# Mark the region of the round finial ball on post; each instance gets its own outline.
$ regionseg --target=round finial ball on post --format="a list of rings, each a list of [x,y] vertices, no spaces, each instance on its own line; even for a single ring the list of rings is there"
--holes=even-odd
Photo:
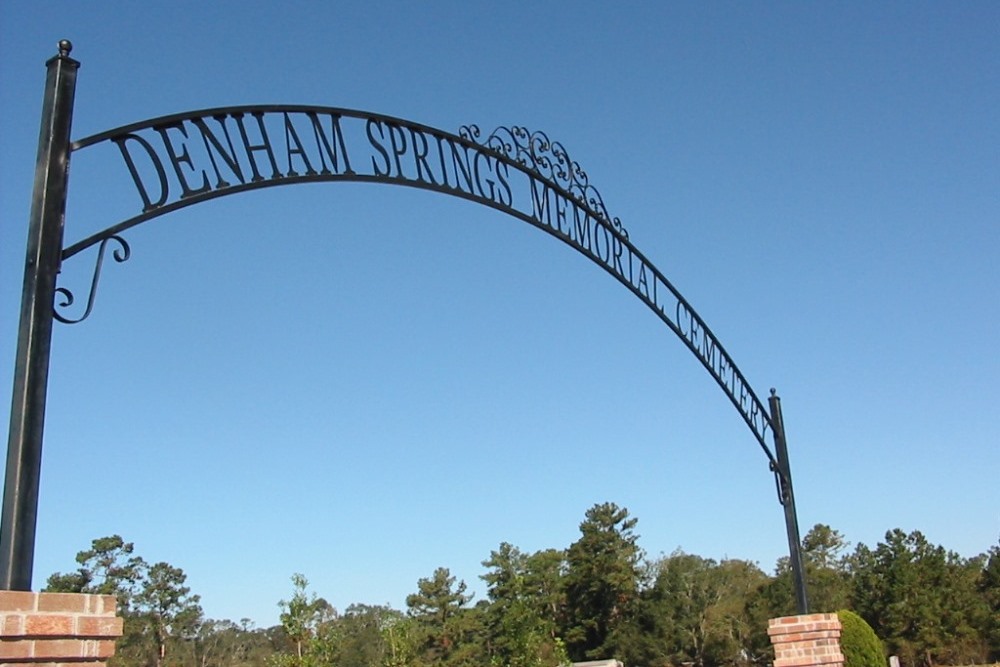
[[[73,46],[71,42],[67,39],[63,39],[58,42],[59,55],[64,57],[68,56],[72,50]]]

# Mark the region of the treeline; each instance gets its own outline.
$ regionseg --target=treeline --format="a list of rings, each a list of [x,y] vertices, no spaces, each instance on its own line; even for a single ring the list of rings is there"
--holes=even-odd
[[[617,658],[630,667],[699,667],[768,665],[774,658],[766,632],[768,618],[795,614],[795,598],[786,558],[769,575],[752,562],[736,559],[715,560],[679,551],[648,559],[638,544],[637,519],[613,503],[592,506],[580,526],[580,538],[566,548],[526,553],[504,542],[483,561],[487,598],[474,602],[465,585],[443,567],[416,582],[416,591],[406,598],[406,609],[354,604],[340,612],[310,590],[305,576],[294,574],[290,598],[280,601],[280,625],[262,630],[247,621],[204,620],[198,597],[188,589],[183,571],[166,563],[149,564],[133,553],[133,545],[116,536],[101,538],[77,555],[78,571],[50,576],[47,591],[117,594],[126,629],[111,667],[551,667],[571,661]],[[842,534],[820,523],[807,533],[802,545],[812,611],[854,610],[875,629],[889,654],[898,655],[905,667],[983,663],[1000,660],[1000,545],[970,559],[928,542],[920,532],[889,531],[874,548],[861,544],[851,551]]]

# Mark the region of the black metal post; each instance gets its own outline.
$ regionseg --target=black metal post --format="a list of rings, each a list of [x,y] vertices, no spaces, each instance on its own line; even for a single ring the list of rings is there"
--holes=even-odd
[[[779,498],[784,510],[791,566],[797,603],[798,614],[809,614],[808,603],[797,516],[781,408],[780,399],[772,388],[769,402],[778,469],[774,471],[778,481]]]
[[[59,54],[46,62],[47,74],[27,244],[27,251],[18,336],[5,481],[0,529],[0,590],[27,590],[31,589],[42,446],[56,279],[60,267],[67,186],[71,124],[77,72],[80,63],[68,56],[73,46],[67,39],[59,42]]]

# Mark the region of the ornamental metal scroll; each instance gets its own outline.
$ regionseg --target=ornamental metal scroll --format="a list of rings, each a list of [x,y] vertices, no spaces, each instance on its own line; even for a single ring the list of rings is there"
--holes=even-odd
[[[114,241],[120,246],[112,252],[113,259],[118,263],[123,263],[131,257],[131,250],[129,244],[122,238],[115,234],[101,240],[98,249],[97,257],[85,309],[81,315],[75,318],[63,315],[56,309],[61,308],[67,308],[73,305],[76,298],[70,289],[63,287],[56,288],[55,293],[61,297],[54,310],[53,315],[55,319],[64,324],[77,324],[88,318],[93,309],[107,246],[109,242]]]
[[[771,463],[775,461],[766,441],[771,425],[768,412],[721,343],[681,294],[632,242],[620,220],[609,213],[603,198],[579,163],[572,159],[562,143],[550,140],[547,134],[517,126],[497,128],[484,137],[476,125],[462,126],[458,135],[395,117],[348,109],[311,106],[243,106],[203,110],[153,119],[118,128],[74,142],[73,151],[103,144],[112,146],[121,157],[122,175],[134,184],[138,212],[132,217],[67,247],[62,254],[63,260],[147,220],[202,201],[249,190],[303,182],[332,181],[379,182],[436,191],[489,206],[528,223],[561,240],[604,269],[642,300],[691,350],[737,408]]]
[[[129,247],[121,234],[138,224],[198,202],[265,187],[319,181],[346,181],[394,184],[439,192],[489,206],[543,230],[587,257],[634,293],[673,331],[706,368],[742,416],[768,458],[778,484],[795,576],[799,613],[808,613],[797,526],[779,399],[772,393],[767,410],[709,327],[664,275],[635,247],[620,220],[611,214],[587,173],[560,142],[521,126],[499,127],[484,136],[476,125],[463,126],[456,134],[391,116],[333,107],[285,105],[224,107],[165,116],[124,126],[72,142],[70,132],[78,62],[68,56],[73,45],[63,39],[58,55],[49,60],[31,216],[14,385],[0,543],[0,589],[30,590],[46,387],[53,320],[74,323],[90,315],[106,247],[115,241],[114,259],[121,263],[129,258]],[[62,239],[70,154],[103,144],[121,157],[121,176],[134,184],[138,209],[134,215],[66,247]],[[78,319],[55,314],[53,305],[70,306],[73,293],[55,285],[61,262],[97,244],[98,257],[85,311]],[[765,442],[769,432],[775,443],[776,457]]]
[[[567,151],[561,143],[550,141],[547,135],[540,131],[533,132],[521,126],[499,127],[481,141],[479,126],[471,125],[460,128],[460,136],[502,153],[544,178],[560,184],[580,202],[594,210],[605,223],[609,223],[627,239],[628,234],[617,217],[612,218],[607,211],[599,191],[590,184],[588,175],[577,162],[570,159]]]

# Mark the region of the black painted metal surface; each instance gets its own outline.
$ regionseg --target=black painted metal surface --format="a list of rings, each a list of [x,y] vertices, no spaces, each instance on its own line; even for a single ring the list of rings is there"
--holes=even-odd
[[[434,191],[481,203],[537,227],[583,254],[634,293],[675,333],[704,366],[737,409],[770,462],[776,462],[768,444],[769,413],[722,344],[685,298],[634,244],[620,220],[609,213],[603,199],[579,163],[571,158],[566,148],[543,133],[518,126],[497,128],[484,137],[476,125],[463,126],[456,134],[386,115],[342,108],[295,105],[270,105],[215,108],[171,115],[135,123],[75,141],[73,151],[109,143],[122,157],[123,170],[136,188],[137,214],[66,247],[63,260],[154,218],[200,202],[245,191],[299,183],[348,181],[392,184]]]
[[[778,489],[779,501],[783,507],[784,511],[792,574],[798,614],[809,614],[809,609],[799,531],[789,459],[781,409],[781,402],[773,388],[769,401],[777,461],[772,463]]]
[[[59,268],[67,187],[71,123],[78,62],[69,57],[72,46],[68,40],[59,42],[59,54],[47,62],[47,73],[33,195],[29,225],[28,244],[16,357],[6,471],[0,531],[0,590],[30,590],[32,573],[44,421],[56,278]]]

